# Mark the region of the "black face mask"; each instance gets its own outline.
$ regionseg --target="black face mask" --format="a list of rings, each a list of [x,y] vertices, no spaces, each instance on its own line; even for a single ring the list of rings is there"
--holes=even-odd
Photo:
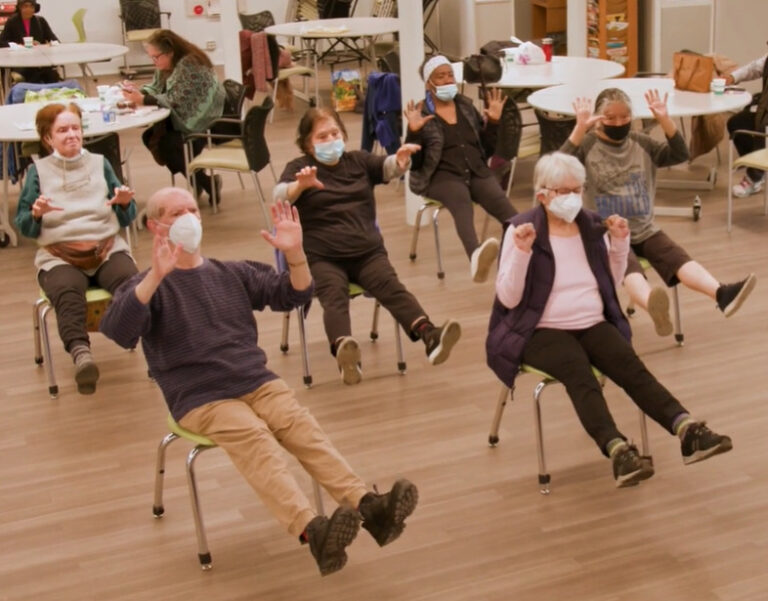
[[[631,126],[631,122],[627,122],[626,124],[617,126],[611,125],[607,125],[603,124],[602,128],[604,133],[610,139],[618,142],[624,140],[628,136]]]

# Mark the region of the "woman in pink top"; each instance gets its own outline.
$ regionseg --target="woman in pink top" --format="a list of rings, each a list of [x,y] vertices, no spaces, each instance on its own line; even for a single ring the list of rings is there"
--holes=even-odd
[[[611,458],[617,487],[631,486],[653,475],[653,466],[641,460],[637,450],[618,430],[608,409],[601,386],[592,373],[592,365],[622,387],[642,411],[680,439],[684,463],[689,464],[732,449],[731,439],[708,430],[703,422],[697,422],[668,390],[661,385],[639,359],[630,343],[630,330],[615,293],[615,284],[624,276],[629,248],[629,231],[626,219],[614,215],[603,221],[597,213],[582,209],[581,195],[586,172],[577,158],[558,152],[540,158],[534,173],[534,186],[539,207],[511,218],[504,237],[496,287],[497,294],[486,345],[489,365],[504,383],[511,386],[520,365],[524,363],[549,374],[564,384],[583,426],[605,455]]]

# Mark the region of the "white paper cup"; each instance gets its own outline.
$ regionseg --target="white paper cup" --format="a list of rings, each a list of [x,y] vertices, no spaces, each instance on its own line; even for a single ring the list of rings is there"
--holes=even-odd
[[[34,38],[30,36],[27,36],[23,37],[23,43],[25,48],[32,48],[34,44]]]
[[[725,90],[726,84],[726,80],[723,78],[715,78],[711,81],[710,90],[716,94],[723,94]]]

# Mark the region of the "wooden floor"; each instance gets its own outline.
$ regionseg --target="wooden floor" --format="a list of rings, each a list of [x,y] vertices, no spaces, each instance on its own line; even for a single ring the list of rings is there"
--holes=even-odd
[[[460,320],[464,335],[447,364],[430,367],[421,344],[406,343],[407,375],[397,375],[391,320],[383,314],[379,342],[366,341],[373,302],[364,298],[353,301],[353,329],[362,343],[364,379],[356,388],[342,385],[328,351],[317,306],[307,320],[315,387],[303,389],[295,322],[287,355],[279,353],[281,314],[258,314],[260,343],[270,356],[270,367],[289,381],[363,479],[386,490],[401,475],[418,484],[422,499],[402,538],[383,550],[362,530],[343,572],[321,579],[308,550],[283,531],[219,450],[207,452],[198,460],[198,477],[214,569],[204,574],[199,568],[184,469],[186,442],[174,442],[168,454],[164,519],[154,520],[151,509],[156,446],[166,432],[163,398],[147,375],[141,351],[126,352],[96,333],[92,343],[102,374],[95,396],[78,396],[73,381],[73,367],[55,335],[54,360],[61,391],[58,400],[48,398],[45,372],[33,363],[31,309],[37,293],[33,269],[34,242],[24,238],[18,248],[0,249],[0,382],[0,601],[284,600],[289,601],[430,600],[762,601],[768,598],[768,412],[766,406],[768,327],[768,218],[762,215],[762,197],[738,202],[732,234],[725,233],[726,171],[722,166],[716,190],[702,193],[703,218],[659,218],[665,230],[724,282],[755,272],[760,282],[746,305],[732,319],[723,318],[712,301],[685,289],[681,293],[686,346],[656,337],[646,314],[632,318],[636,348],[652,370],[696,416],[734,438],[732,453],[684,468],[676,440],[651,423],[656,476],[635,489],[615,490],[610,467],[581,428],[561,386],[545,391],[544,418],[547,456],[553,480],[551,496],[539,495],[531,397],[535,378],[520,377],[515,401],[507,407],[498,448],[488,448],[487,436],[500,385],[485,364],[484,343],[494,284],[474,285],[449,215],[441,217],[446,279],[437,280],[431,231],[423,230],[417,262],[407,259],[411,228],[405,224],[402,190],[383,185],[378,191],[379,219],[393,264],[436,322],[452,317]],[[226,175],[221,213],[203,211],[205,255],[221,258],[272,261],[272,253],[259,235],[262,217],[250,181],[242,191],[235,175]],[[134,149],[130,160],[139,203],[169,181],[166,170],[156,167],[135,134],[122,140]],[[294,114],[280,113],[267,130],[276,171],[297,153],[292,140],[302,104]],[[635,408],[611,383],[605,388],[619,425],[628,436],[639,439]],[[530,205],[532,159],[521,165],[513,196],[519,210]],[[694,192],[660,190],[658,202],[688,206]],[[141,268],[147,267],[151,239],[142,231],[135,254]],[[351,149],[358,146],[361,116],[346,113]],[[298,479],[309,492],[309,478],[296,466]],[[700,166],[715,160],[714,155],[697,160]],[[271,176],[261,177],[271,191]]]

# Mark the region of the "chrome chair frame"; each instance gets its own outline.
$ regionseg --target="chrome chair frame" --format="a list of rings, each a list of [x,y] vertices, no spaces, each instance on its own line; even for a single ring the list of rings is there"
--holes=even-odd
[[[198,557],[202,570],[206,571],[212,569],[212,558],[208,545],[195,472],[195,463],[197,458],[202,452],[217,447],[216,443],[204,436],[189,432],[177,425],[169,414],[168,421],[171,432],[164,437],[158,446],[154,487],[153,514],[156,519],[162,518],[165,512],[163,501],[163,489],[165,469],[165,459],[167,447],[174,441],[181,438],[192,442],[196,444],[189,452],[186,459],[186,475],[193,515],[198,549]],[[313,479],[313,490],[317,514],[324,514],[322,497],[319,484]]]
[[[544,446],[541,410],[541,394],[548,385],[559,383],[556,379],[545,373],[529,366],[523,365],[520,370],[520,374],[530,373],[541,377],[540,381],[534,389],[533,393],[536,441],[537,445],[538,473],[539,490],[542,495],[550,495],[550,488],[551,476],[547,468]],[[489,447],[496,447],[499,442],[499,429],[504,410],[508,400],[514,400],[514,389],[502,384],[488,438]],[[643,460],[653,464],[648,437],[646,415],[638,408],[642,447],[641,453]],[[593,373],[603,387],[606,379],[600,372],[593,367]]]

